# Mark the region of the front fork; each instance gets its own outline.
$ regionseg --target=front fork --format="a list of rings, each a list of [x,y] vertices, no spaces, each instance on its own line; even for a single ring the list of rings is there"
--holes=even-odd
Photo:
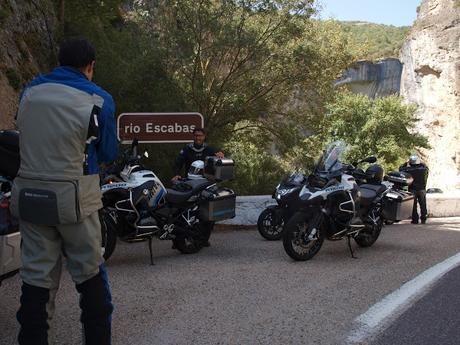
[[[309,222],[308,223],[308,227],[305,232],[302,239],[303,240],[305,244],[312,241],[316,240],[319,238],[324,215],[322,209],[317,209],[310,215],[305,215],[308,217],[313,217],[313,219]]]

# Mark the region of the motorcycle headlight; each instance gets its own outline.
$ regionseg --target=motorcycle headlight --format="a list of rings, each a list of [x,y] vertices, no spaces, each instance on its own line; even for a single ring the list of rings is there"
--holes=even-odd
[[[294,191],[296,189],[294,188],[291,188],[287,189],[278,189],[275,194],[276,199],[278,200],[282,198],[284,196]]]

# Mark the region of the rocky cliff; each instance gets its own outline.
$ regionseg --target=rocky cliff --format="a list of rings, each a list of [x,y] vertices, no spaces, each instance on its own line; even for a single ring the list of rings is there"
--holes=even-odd
[[[13,120],[17,107],[18,95],[23,85],[32,79],[37,73],[47,71],[49,67],[55,64],[56,59],[55,38],[57,22],[52,0],[32,0],[28,1],[18,0],[2,0],[0,4],[0,129],[13,128]]]
[[[429,186],[447,189],[460,188],[460,47],[460,8],[456,0],[423,0],[418,9],[418,15],[415,24],[402,48],[400,59],[403,65],[401,88],[401,94],[407,101],[418,105],[418,115],[420,119],[418,130],[428,136],[432,149],[423,152],[426,161],[430,169]]]
[[[402,68],[402,65],[398,59],[390,58],[386,59],[383,59],[376,62],[366,61],[360,61],[356,62],[344,72],[340,80],[336,81],[336,86],[344,85],[352,92],[366,95],[373,98],[386,96],[395,94],[399,94]]]

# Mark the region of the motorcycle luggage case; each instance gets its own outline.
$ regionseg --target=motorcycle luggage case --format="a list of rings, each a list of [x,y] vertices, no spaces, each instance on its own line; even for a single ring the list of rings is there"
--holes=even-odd
[[[236,195],[231,189],[225,188],[217,188],[216,190],[212,191],[207,190],[203,192],[203,196],[205,199],[204,203],[200,207],[200,218],[206,221],[219,221],[227,219],[235,218],[236,199]]]
[[[413,178],[409,173],[396,171],[393,171],[387,174],[387,181],[391,182],[397,185],[404,186],[408,186],[413,183]]]
[[[213,156],[209,157],[206,157],[204,171],[204,175],[206,178],[211,179],[218,181],[230,180],[234,178],[234,160],[227,158],[220,158]]]
[[[17,131],[5,131],[1,130],[0,133],[0,162],[2,162],[0,165],[0,174],[10,177],[15,177],[19,168],[20,163],[19,148],[19,137]]]
[[[414,198],[413,194],[405,191],[397,191],[393,190],[386,194],[384,206],[383,211],[383,217],[387,220],[395,221],[399,221],[407,219],[411,217],[412,213]]]
[[[15,232],[4,235],[0,235],[0,281],[1,277],[19,269],[21,265],[20,253],[20,249],[21,237],[19,232]]]

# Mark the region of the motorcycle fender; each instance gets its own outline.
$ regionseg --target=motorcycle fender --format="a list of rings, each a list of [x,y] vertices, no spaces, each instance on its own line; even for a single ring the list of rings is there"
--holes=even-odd
[[[266,207],[266,209],[277,210],[275,209],[280,209],[279,205],[270,205]]]
[[[274,215],[275,219],[275,221],[280,218],[277,217],[283,217],[284,209],[278,205],[270,205],[266,207],[267,210],[271,210]]]

